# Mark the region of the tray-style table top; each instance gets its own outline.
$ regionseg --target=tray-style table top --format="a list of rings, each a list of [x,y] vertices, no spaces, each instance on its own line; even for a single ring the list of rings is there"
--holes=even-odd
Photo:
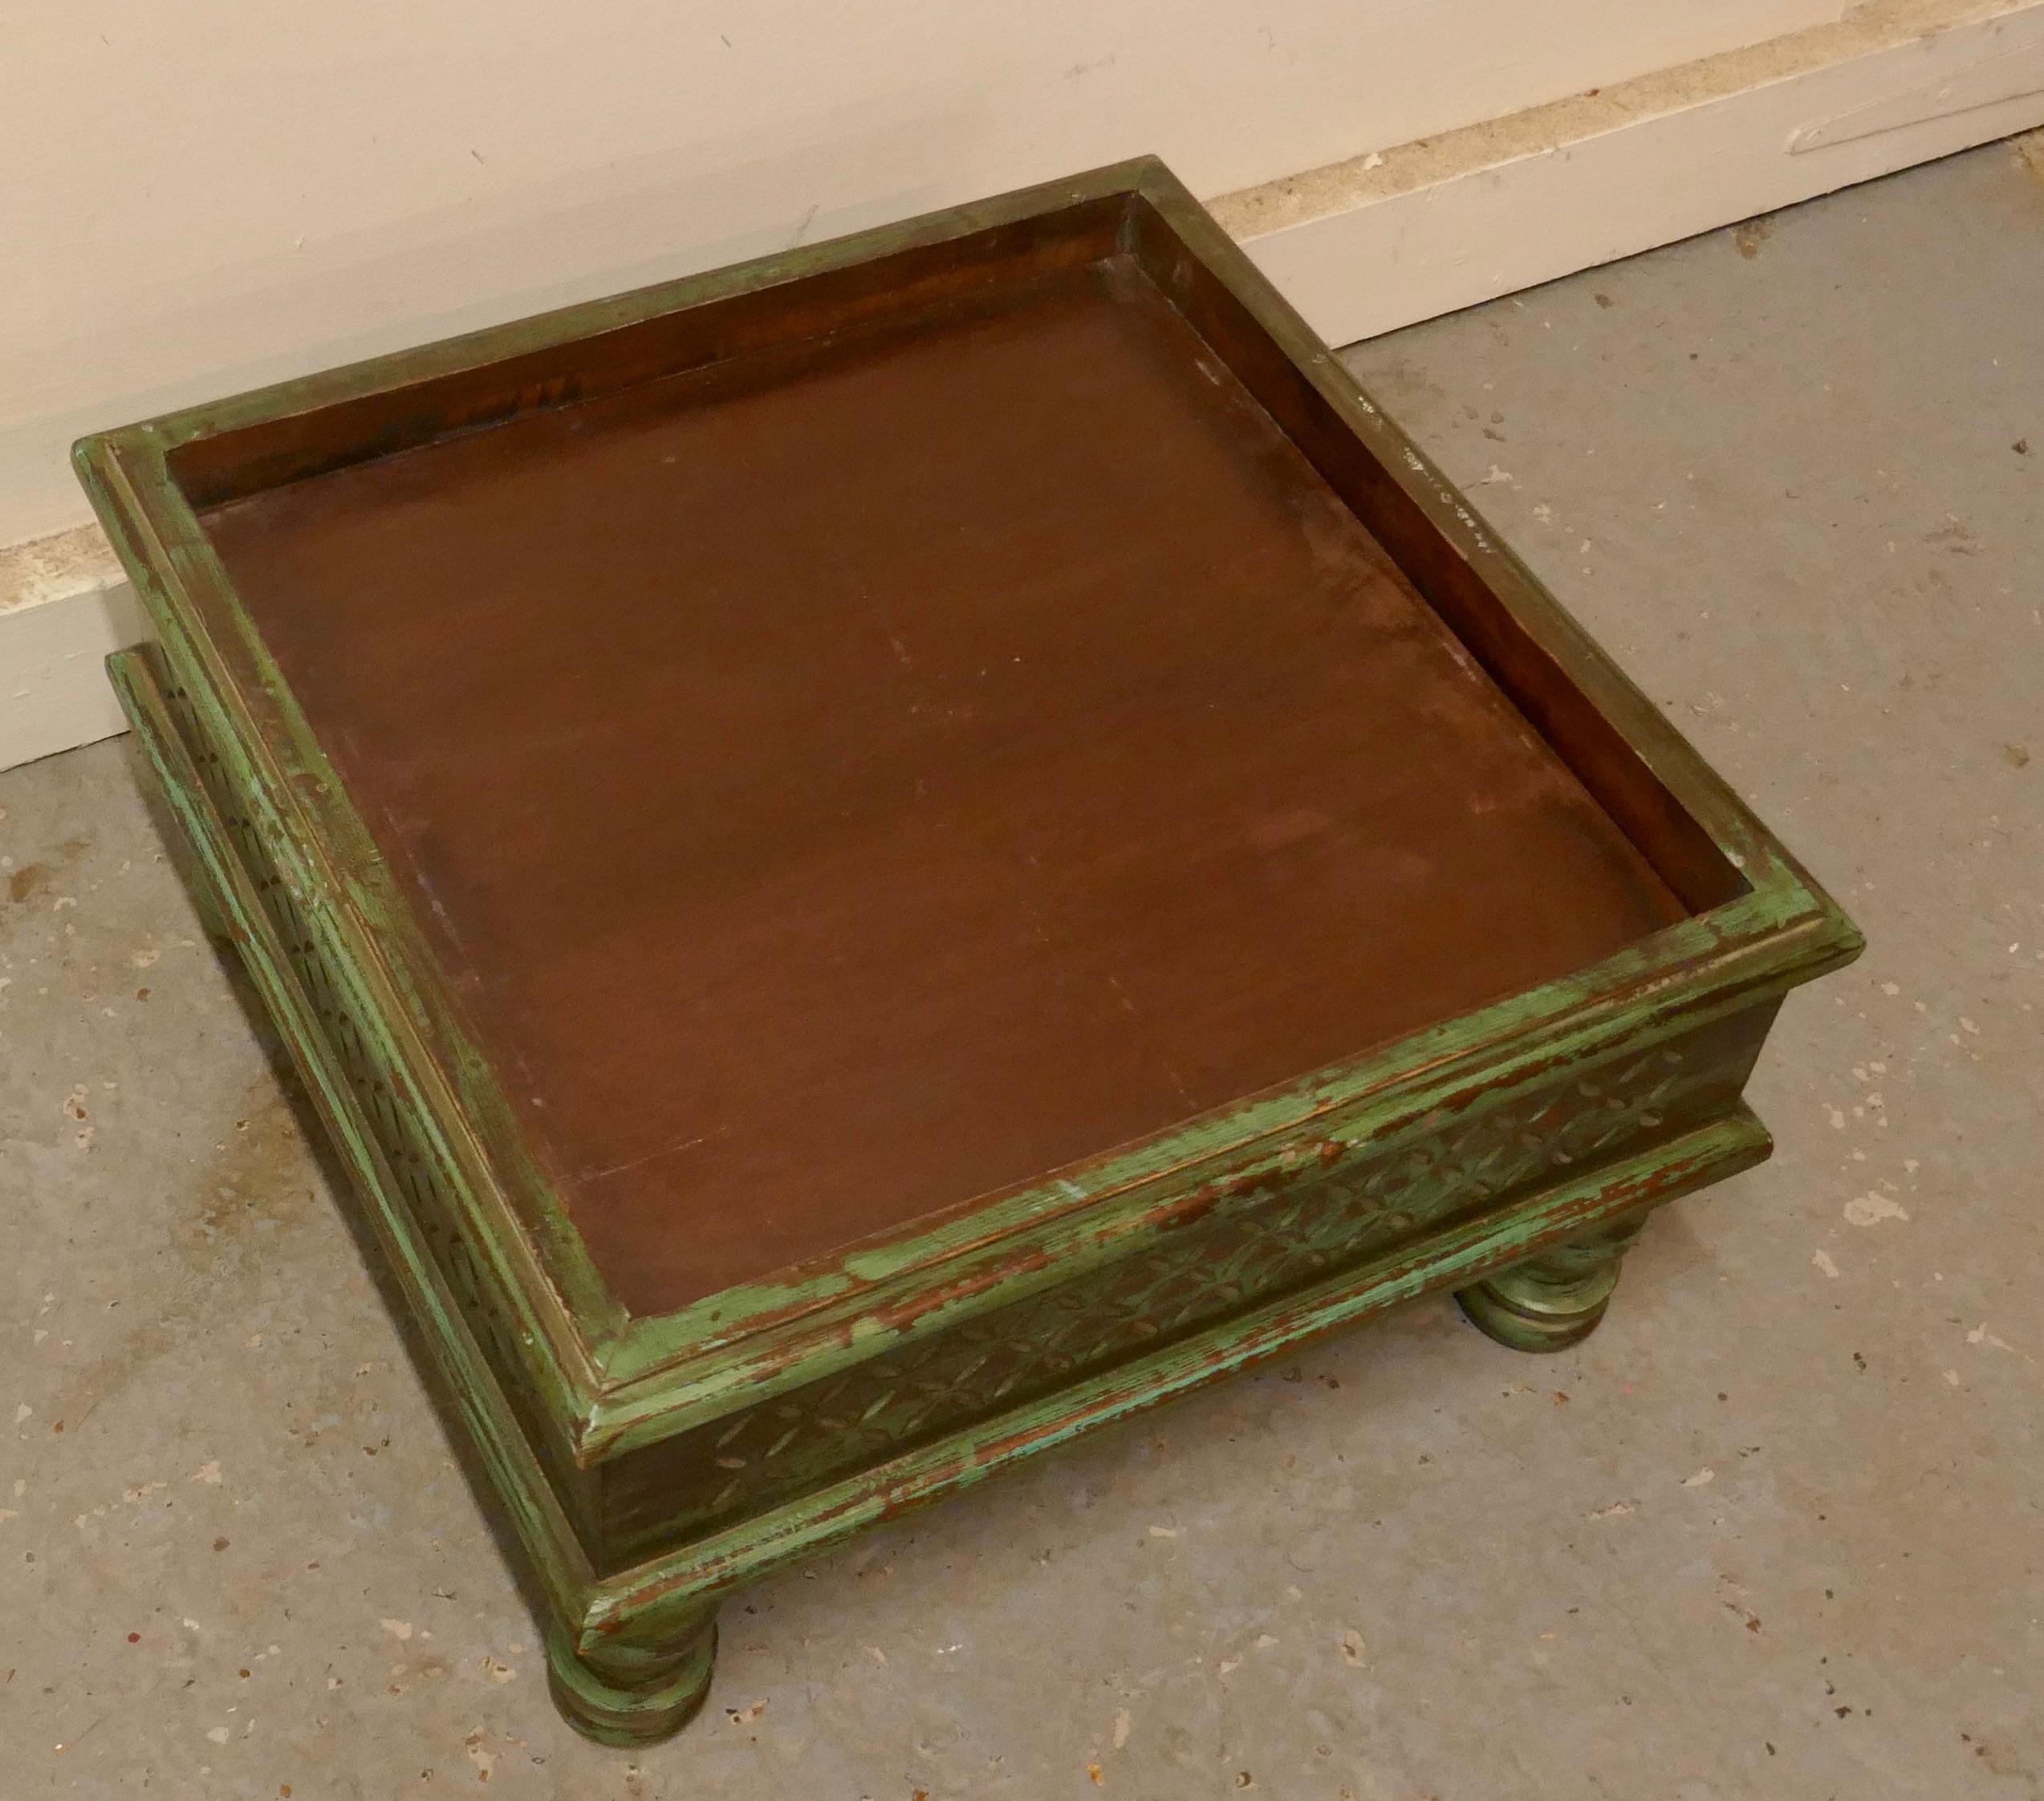
[[[1124,257],[1046,274],[892,327],[810,341],[318,475],[207,511],[202,523],[286,680],[433,937],[490,1058],[609,1285],[633,1312],[658,1312],[1136,1138],[1595,960],[1682,916],[1681,905],[1238,382]]]

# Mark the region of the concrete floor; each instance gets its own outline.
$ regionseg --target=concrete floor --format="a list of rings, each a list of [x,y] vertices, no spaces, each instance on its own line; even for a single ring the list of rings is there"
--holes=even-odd
[[[0,1210],[10,1253],[0,1270],[0,1796],[360,1797],[852,1797],[1421,1798],[2034,1797],[2044,1794],[2044,1446],[2038,1443],[2044,994],[2044,180],[2001,145],[1359,348],[1352,366],[1856,915],[1872,946],[1855,968],[1790,1002],[1752,1095],[1780,1143],[1770,1165],[1656,1220],[1597,1337],[1551,1361],[1515,1358],[1435,1302],[871,1538],[730,1608],[711,1707],[685,1738],[637,1758],[583,1743],[553,1715],[534,1635],[258,1037],[177,892],[115,743],[0,776]]]

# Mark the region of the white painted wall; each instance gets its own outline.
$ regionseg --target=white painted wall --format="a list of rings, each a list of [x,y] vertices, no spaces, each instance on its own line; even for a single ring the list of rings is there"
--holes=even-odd
[[[0,0],[0,546],[67,526],[86,515],[64,459],[78,433],[289,374],[1152,149],[1204,195],[1247,186],[1839,16],[1846,0],[761,0],[715,8],[663,0],[352,0],[345,6],[246,0]]]

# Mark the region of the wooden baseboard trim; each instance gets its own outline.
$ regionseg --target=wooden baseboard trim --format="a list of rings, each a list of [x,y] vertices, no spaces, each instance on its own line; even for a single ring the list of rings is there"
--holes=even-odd
[[[108,543],[96,525],[89,524],[0,551],[0,770],[124,732],[127,724],[104,668],[107,655],[151,636],[144,615]]]
[[[1336,345],[1379,334],[2044,124],[2044,0],[1869,0],[1844,19],[1449,133],[1225,196],[1210,204],[1221,222],[1320,333]]]

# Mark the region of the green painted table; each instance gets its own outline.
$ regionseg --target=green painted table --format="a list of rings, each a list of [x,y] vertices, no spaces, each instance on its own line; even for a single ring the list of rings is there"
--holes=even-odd
[[[851,1533],[1338,1327],[1443,1288],[1493,1337],[1526,1350],[1572,1344],[1603,1314],[1623,1250],[1652,1208],[1766,1154],[1741,1091],[1784,991],[1854,955],[1854,928],[1367,398],[1160,165],[1148,160],[291,383],[85,440],[77,465],[160,635],[112,664],[196,900],[250,971],[348,1167],[456,1421],[524,1555],[562,1707],[595,1738],[636,1743],[678,1727],[707,1692],[721,1597]]]

